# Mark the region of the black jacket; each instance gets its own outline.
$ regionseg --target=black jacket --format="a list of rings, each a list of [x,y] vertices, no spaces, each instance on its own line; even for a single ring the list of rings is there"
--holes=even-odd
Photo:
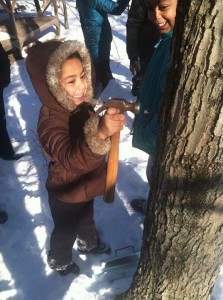
[[[10,62],[8,56],[1,43],[0,44],[0,88],[3,89],[9,85],[10,81]]]
[[[133,0],[129,11],[126,25],[127,33],[126,39],[127,49],[127,53],[130,60],[135,60],[133,59],[139,58],[144,65],[144,63],[147,65],[154,51],[154,45],[158,42],[160,35],[159,31],[153,23],[149,21],[147,15],[146,0]]]

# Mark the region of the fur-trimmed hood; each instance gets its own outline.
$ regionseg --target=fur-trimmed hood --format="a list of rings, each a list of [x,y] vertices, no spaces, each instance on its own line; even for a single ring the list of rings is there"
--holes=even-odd
[[[65,91],[61,87],[59,79],[62,66],[65,61],[72,53],[77,52],[80,56],[82,60],[83,68],[85,72],[88,85],[85,101],[91,103],[93,98],[93,90],[92,85],[94,78],[91,77],[93,72],[91,59],[88,51],[86,47],[81,42],[74,40],[70,40],[64,42],[55,50],[51,56],[47,65],[46,74],[46,78],[49,88],[49,89],[59,104],[64,108],[70,112],[72,112],[76,109],[76,105],[72,100],[68,99]]]
[[[93,98],[93,88],[95,79],[94,70],[89,53],[84,44],[78,41],[72,40],[67,41],[51,40],[44,42],[36,42],[36,44],[27,50],[26,67],[32,82],[42,104],[46,106],[57,110],[60,109],[64,109],[71,113],[76,110],[76,106],[72,101],[68,99],[63,91],[59,82],[60,72],[63,63],[73,52],[78,52],[82,60],[82,62],[88,84],[86,96],[86,102],[90,102],[95,107],[95,101]]]

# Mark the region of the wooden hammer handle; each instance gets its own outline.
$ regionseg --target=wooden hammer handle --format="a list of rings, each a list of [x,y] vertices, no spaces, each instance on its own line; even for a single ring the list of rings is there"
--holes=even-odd
[[[104,200],[105,202],[110,203],[114,202],[115,189],[117,177],[118,170],[119,156],[119,148],[120,132],[115,132],[111,137],[111,145],[110,150],[108,156],[107,168],[106,187],[105,191]]]

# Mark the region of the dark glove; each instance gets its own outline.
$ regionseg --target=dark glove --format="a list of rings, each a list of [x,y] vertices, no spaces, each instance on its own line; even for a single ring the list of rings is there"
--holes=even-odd
[[[140,70],[141,70],[141,66],[140,59],[138,58],[133,58],[135,59],[131,59],[130,62],[130,69],[131,73],[135,76],[135,75],[139,74]]]

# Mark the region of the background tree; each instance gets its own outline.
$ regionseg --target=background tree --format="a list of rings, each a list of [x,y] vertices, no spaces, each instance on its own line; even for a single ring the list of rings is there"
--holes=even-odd
[[[154,300],[160,299],[165,300],[191,299],[198,300],[209,299],[214,284],[223,260],[223,113],[223,17],[222,0],[179,0],[173,45],[171,69],[168,76],[161,122],[161,127],[157,150],[157,154],[150,193],[148,210],[144,225],[144,235],[140,262],[132,284],[129,290],[117,299],[139,300],[143,299]]]

